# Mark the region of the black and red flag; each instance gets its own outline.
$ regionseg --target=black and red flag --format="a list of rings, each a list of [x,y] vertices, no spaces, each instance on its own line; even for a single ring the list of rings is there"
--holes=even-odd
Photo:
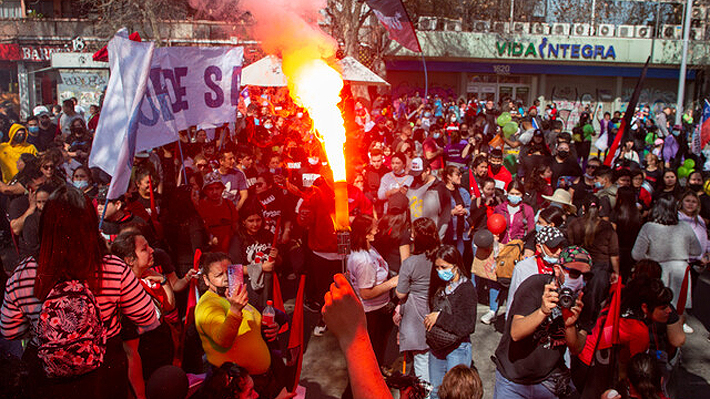
[[[638,82],[626,108],[626,111],[620,125],[612,145],[609,150],[609,154],[604,161],[605,165],[610,166],[616,157],[616,153],[622,140],[629,130],[632,118],[635,113],[635,111],[645,79],[648,67],[651,57],[649,56],[643,68]]]
[[[406,48],[414,52],[422,52],[414,27],[401,0],[365,0],[369,7],[371,8],[378,19],[384,26],[387,30],[391,39],[396,41]]]

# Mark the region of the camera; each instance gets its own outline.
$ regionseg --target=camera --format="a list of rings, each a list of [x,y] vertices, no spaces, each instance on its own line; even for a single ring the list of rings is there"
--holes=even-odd
[[[559,300],[558,301],[559,306],[566,309],[570,309],[575,306],[577,297],[578,297],[578,292],[575,291],[568,287],[562,287],[558,288],[557,293],[558,291],[558,296]]]

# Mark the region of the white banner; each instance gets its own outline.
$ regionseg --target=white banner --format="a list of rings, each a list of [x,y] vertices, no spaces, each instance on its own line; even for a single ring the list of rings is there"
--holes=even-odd
[[[243,47],[165,47],[155,49],[151,66],[145,97],[140,108],[137,151],[160,146],[177,140],[178,131],[203,123],[218,125],[235,121],[238,100],[243,56]]]

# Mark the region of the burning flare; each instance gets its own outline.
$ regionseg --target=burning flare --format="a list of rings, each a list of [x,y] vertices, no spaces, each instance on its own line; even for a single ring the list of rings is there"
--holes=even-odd
[[[335,225],[337,231],[347,230],[349,225],[349,217],[344,149],[346,138],[346,132],[341,112],[337,105],[341,101],[340,92],[343,87],[343,82],[341,74],[322,59],[305,59],[294,54],[290,56],[284,55],[282,66],[284,73],[288,78],[289,93],[297,104],[307,109],[312,120],[316,131],[316,136],[323,144],[329,164],[333,173],[335,196]]]

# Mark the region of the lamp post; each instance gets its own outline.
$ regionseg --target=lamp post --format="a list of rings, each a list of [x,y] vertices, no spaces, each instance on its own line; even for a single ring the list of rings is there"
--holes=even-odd
[[[685,9],[685,14],[683,22],[683,42],[681,62],[678,89],[676,110],[675,125],[680,125],[682,122],[683,107],[685,87],[687,64],[688,45],[690,33],[690,22],[692,15],[692,0],[686,0]]]

